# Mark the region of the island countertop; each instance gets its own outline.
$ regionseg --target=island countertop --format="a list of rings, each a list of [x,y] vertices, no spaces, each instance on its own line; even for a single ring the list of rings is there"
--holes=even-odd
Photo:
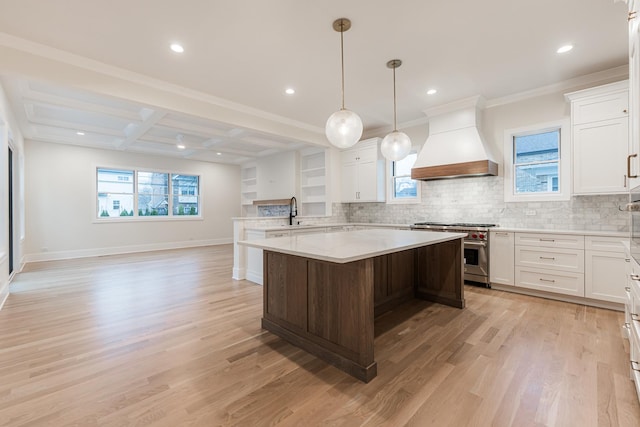
[[[275,252],[338,263],[347,263],[377,256],[463,238],[467,233],[435,232],[420,232],[405,230],[375,229],[295,235],[274,238],[239,241],[238,244]]]

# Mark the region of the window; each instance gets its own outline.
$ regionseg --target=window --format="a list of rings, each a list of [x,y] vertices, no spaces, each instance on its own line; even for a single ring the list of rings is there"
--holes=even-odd
[[[110,217],[121,216],[121,211],[132,211],[134,206],[134,190],[133,181],[134,171],[130,170],[102,169],[97,169],[97,215],[100,217]]]
[[[159,217],[193,215],[200,215],[199,194],[199,176],[178,174],[171,174],[163,172],[124,170],[97,168],[97,216],[101,218],[129,216],[134,217]]]
[[[169,187],[168,174],[164,173],[150,172],[138,172],[138,216],[168,216],[168,201]]]
[[[198,215],[198,176],[194,176],[178,174],[172,174],[171,180],[173,191],[173,215]]]
[[[410,154],[402,160],[389,162],[389,179],[387,203],[420,203],[420,186],[418,181],[411,179],[411,170],[417,158],[417,150],[412,150]]]
[[[568,136],[565,132],[568,127],[565,122],[560,122],[505,131],[504,164],[505,186],[505,201],[526,201],[569,200],[570,192]]]

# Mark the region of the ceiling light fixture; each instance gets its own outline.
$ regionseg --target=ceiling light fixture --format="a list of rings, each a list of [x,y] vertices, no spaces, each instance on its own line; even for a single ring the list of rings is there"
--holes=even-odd
[[[342,72],[341,77],[342,84],[341,88],[342,100],[341,109],[330,116],[326,122],[325,133],[330,143],[339,148],[348,148],[356,144],[362,136],[363,126],[361,118],[355,113],[344,108],[344,58],[343,33],[351,28],[351,21],[346,18],[341,18],[333,21],[333,29],[340,33],[341,59],[341,68]]]
[[[557,49],[557,53],[559,53],[559,54],[568,52],[573,49],[573,45],[569,44],[562,46],[561,47]]]
[[[286,94],[291,95],[295,94],[295,90],[292,88],[287,88],[285,91]]]
[[[437,90],[435,89],[430,89],[427,91],[427,95],[433,95],[437,93]]]
[[[393,161],[397,161],[401,160],[407,156],[411,149],[411,140],[406,134],[397,130],[396,88],[395,69],[401,66],[402,61],[398,59],[387,61],[387,67],[393,69],[393,122],[394,130],[385,136],[381,144],[381,152],[386,159]]]
[[[223,154],[221,152],[217,152],[216,155],[220,156]]]
[[[177,143],[177,145],[176,145],[178,149],[183,150],[187,147],[185,145],[183,142],[183,136],[182,134],[178,134],[176,137]]]
[[[80,136],[84,136],[85,134],[85,133],[81,131],[77,131],[76,134]]]
[[[184,51],[184,50],[183,46],[177,43],[172,43],[170,46],[171,50],[176,53],[183,53]]]

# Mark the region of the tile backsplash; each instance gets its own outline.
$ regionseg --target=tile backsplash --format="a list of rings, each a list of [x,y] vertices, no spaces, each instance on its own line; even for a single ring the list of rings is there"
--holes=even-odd
[[[574,196],[569,201],[543,202],[504,202],[503,178],[491,176],[425,181],[421,182],[422,200],[420,204],[355,203],[346,204],[348,221],[353,222],[392,223],[407,224],[421,221],[470,222],[493,223],[503,227],[517,228],[607,231],[629,231],[628,213],[620,211],[617,207],[626,205],[629,196],[624,194],[616,195]]]

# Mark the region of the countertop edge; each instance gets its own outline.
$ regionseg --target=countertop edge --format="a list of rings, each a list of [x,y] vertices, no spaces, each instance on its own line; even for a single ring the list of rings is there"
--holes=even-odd
[[[275,246],[278,242],[291,241],[295,236],[286,236],[282,237],[239,241],[237,243],[244,246],[291,255],[342,264],[361,260],[387,254],[403,251],[459,239],[465,237],[466,233],[439,233],[443,236],[434,239],[391,247],[373,251],[367,249],[363,252],[356,255],[341,258],[319,253],[314,253],[310,251],[292,249]],[[353,236],[354,232],[344,232],[344,234]]]

